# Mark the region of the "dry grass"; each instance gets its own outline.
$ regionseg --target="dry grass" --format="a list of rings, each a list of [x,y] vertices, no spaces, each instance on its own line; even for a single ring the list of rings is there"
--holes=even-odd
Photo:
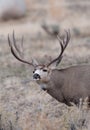
[[[34,115],[33,113],[28,113],[30,114],[25,115],[25,117],[19,117],[23,119],[22,120],[18,119],[18,115],[17,118],[13,117],[13,119],[11,120],[6,119],[6,117],[1,117],[4,115],[0,115],[0,130],[21,130],[22,127],[22,130],[61,130],[59,129],[64,130],[89,130],[90,128],[90,110],[88,109],[86,99],[83,104],[82,106],[82,102],[80,102],[79,107],[78,107],[73,104],[73,106],[71,107],[66,107],[66,110],[63,110],[63,113],[61,117],[59,118],[52,118],[48,117],[47,112],[46,114],[44,110],[39,112]],[[7,117],[8,117],[12,116],[8,114],[11,114],[6,113]],[[6,120],[5,124],[2,123],[4,119],[4,121]],[[22,125],[23,124],[25,125]]]

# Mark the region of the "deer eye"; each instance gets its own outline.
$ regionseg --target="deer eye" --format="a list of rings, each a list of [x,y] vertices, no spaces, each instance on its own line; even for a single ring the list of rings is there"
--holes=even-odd
[[[32,72],[35,73],[35,70]]]
[[[44,72],[47,72],[47,69],[43,69]]]
[[[35,72],[34,70],[33,73]]]

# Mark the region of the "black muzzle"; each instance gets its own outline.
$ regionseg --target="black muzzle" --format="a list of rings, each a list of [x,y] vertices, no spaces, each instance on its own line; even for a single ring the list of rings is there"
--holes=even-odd
[[[33,79],[40,79],[40,75],[36,73],[33,75]]]

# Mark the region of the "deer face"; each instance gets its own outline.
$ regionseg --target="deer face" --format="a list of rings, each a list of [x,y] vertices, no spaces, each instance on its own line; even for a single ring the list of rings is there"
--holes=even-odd
[[[48,82],[50,78],[50,74],[51,70],[47,67],[42,65],[43,66],[39,65],[34,69],[33,74],[33,78],[36,82],[40,84],[41,83],[47,83]]]

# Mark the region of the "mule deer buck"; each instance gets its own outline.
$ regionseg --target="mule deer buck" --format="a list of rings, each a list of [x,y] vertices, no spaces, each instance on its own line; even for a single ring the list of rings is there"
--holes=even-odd
[[[17,47],[14,32],[12,36],[13,38],[12,42],[9,35],[8,36],[8,42],[12,53],[16,59],[31,66],[33,66],[34,69],[33,74],[33,79],[39,84],[42,89],[47,91],[47,93],[51,95],[53,97],[60,102],[64,103],[69,106],[71,106],[71,102],[75,103],[77,106],[79,102],[79,100],[81,97],[84,101],[84,98],[88,97],[88,101],[90,102],[90,65],[83,65],[71,66],[67,68],[61,69],[57,69],[56,66],[61,62],[63,55],[64,52],[69,42],[70,38],[70,33],[69,31],[65,31],[65,33],[63,37],[59,34],[56,35],[57,40],[58,39],[60,46],[61,50],[60,53],[58,57],[51,61],[47,64],[40,64],[32,62],[29,62],[21,57],[21,53],[19,49]]]

